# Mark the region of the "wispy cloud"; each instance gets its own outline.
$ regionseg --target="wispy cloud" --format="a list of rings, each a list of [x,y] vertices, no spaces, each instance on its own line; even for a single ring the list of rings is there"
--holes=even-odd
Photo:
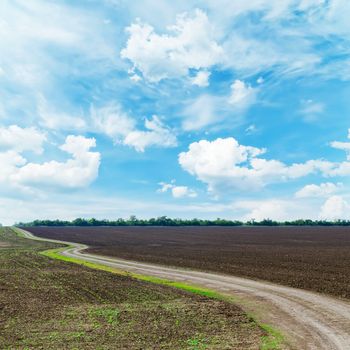
[[[122,110],[120,106],[115,104],[111,104],[99,109],[92,108],[91,111],[93,125],[95,126],[95,131],[104,133],[113,139],[114,143],[121,143],[125,145],[133,147],[140,152],[144,152],[147,147],[155,146],[160,147],[175,147],[177,144],[177,139],[175,133],[171,129],[164,125],[160,118],[154,114],[151,118],[144,121],[144,129],[137,129],[137,119],[131,117],[124,112]]]

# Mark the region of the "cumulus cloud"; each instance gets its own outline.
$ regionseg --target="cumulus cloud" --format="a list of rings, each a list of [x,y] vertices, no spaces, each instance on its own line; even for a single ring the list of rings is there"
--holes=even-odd
[[[324,172],[325,176],[333,177],[340,176],[349,176],[350,174],[350,162],[348,161],[344,161],[346,162],[334,163],[333,163],[331,167]]]
[[[91,152],[90,149],[96,146],[96,142],[94,138],[87,138],[80,136],[68,135],[65,142],[60,149],[72,155],[72,158],[64,162],[50,161],[41,164],[35,163],[28,163],[18,169],[11,177],[11,181],[22,185],[37,186],[57,186],[65,188],[74,188],[85,187],[95,180],[98,175],[98,171],[100,163],[100,152]]]
[[[131,61],[134,68],[138,70],[142,73],[143,77],[151,82],[158,82],[163,79],[168,78],[177,78],[188,75],[189,69],[206,69],[216,64],[222,60],[223,50],[217,43],[214,36],[215,31],[208,19],[206,13],[201,10],[197,9],[192,16],[186,13],[177,16],[175,25],[167,27],[169,34],[157,34],[151,25],[138,22],[131,24],[126,30],[129,36],[126,46],[121,52],[121,57]]]
[[[17,151],[11,150],[6,152],[0,153],[0,161],[2,168],[0,176],[0,182],[9,186],[20,190],[27,191],[35,187],[40,189],[45,186],[67,188],[78,188],[87,186],[97,178],[100,161],[100,152],[91,152],[90,149],[96,146],[95,139],[79,136],[69,135],[60,149],[73,157],[64,162],[59,162],[54,160],[42,163],[37,163],[29,162]]]
[[[312,184],[308,185],[305,186],[295,193],[295,197],[298,198],[326,197],[335,193],[339,191],[342,186],[341,182],[336,184],[328,182],[326,183],[322,183],[319,185]]]
[[[16,173],[18,171],[18,167],[21,166],[25,165],[26,161],[26,159],[20,155],[20,154],[15,151],[8,151],[0,153],[0,162],[1,166],[0,177],[0,184],[7,183],[12,175]]]
[[[190,144],[188,152],[183,152],[179,154],[179,162],[182,168],[202,181],[208,184],[209,191],[214,191],[223,186],[234,187],[248,187],[252,186],[252,174],[254,170],[238,166],[237,165],[254,160],[256,156],[263,154],[266,150],[253,147],[240,145],[233,137],[224,139],[219,138],[212,142],[204,140]],[[259,187],[261,180],[257,177],[255,187]],[[278,167],[278,164],[273,165]]]
[[[197,197],[197,193],[193,190],[189,188],[186,186],[179,186],[175,185],[175,181],[174,180],[170,183],[161,182],[158,184],[162,187],[157,191],[160,193],[165,193],[169,191],[171,192],[173,197],[176,198],[182,198],[186,197],[193,198]]]
[[[106,134],[116,143],[120,143],[135,148],[136,151],[143,152],[148,147],[154,146],[161,147],[173,147],[177,145],[177,139],[174,133],[171,129],[164,125],[160,118],[155,115],[151,118],[145,120],[144,124],[145,130],[138,129],[136,120],[124,112],[119,105],[112,104],[99,109],[92,108],[91,114],[93,122],[96,128],[95,130]]]
[[[22,128],[16,125],[11,125],[7,127],[0,127],[0,149],[9,149],[20,153],[24,151],[31,151],[40,155],[43,151],[43,144],[47,139],[45,134],[34,127]]]
[[[278,160],[270,160],[260,157],[267,150],[250,146],[240,145],[233,137],[228,138],[219,138],[213,141],[203,140],[190,144],[188,151],[179,154],[179,163],[183,169],[201,181],[208,185],[208,190],[212,192],[220,192],[228,189],[241,190],[255,190],[270,184],[300,178],[312,174],[319,173],[326,177],[350,175],[350,162],[337,163],[324,160],[309,160],[304,163],[297,163],[288,165]]]
[[[327,199],[323,205],[322,204],[321,211],[319,217],[322,219],[330,220],[345,219],[349,219],[350,207],[349,203],[341,196],[337,195],[334,195]]]

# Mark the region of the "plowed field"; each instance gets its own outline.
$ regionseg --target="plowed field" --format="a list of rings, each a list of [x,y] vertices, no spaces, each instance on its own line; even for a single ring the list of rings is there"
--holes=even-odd
[[[134,260],[213,271],[238,276],[269,281],[298,288],[306,289],[350,299],[350,228],[342,227],[35,227],[26,229],[39,236],[83,243],[91,246],[88,252]]]

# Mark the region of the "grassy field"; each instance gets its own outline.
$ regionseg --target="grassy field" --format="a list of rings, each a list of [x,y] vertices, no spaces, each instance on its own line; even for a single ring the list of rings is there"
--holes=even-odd
[[[171,288],[135,280],[129,277],[91,269],[78,265],[50,259],[39,254],[43,250],[58,246],[53,244],[33,241],[18,237],[9,228],[0,228],[0,349],[179,349],[258,349],[266,333],[261,329],[235,305],[221,301],[207,298]]]
[[[28,229],[40,236],[85,243],[91,246],[89,252],[105,255],[109,255],[132,260],[136,260],[224,273],[245,277],[264,280],[350,299],[350,228],[346,227],[62,227],[37,227]]]

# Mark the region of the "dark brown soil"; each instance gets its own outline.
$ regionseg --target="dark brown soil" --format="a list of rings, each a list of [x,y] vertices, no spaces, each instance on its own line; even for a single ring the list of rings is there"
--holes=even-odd
[[[37,242],[15,236],[10,229],[0,229],[0,240],[1,244],[0,251],[0,349],[137,349],[258,349],[263,332],[235,305],[194,295],[174,289],[135,280],[128,277],[91,269],[79,265],[53,260],[38,254],[40,250],[47,249],[54,246],[48,243]]]
[[[90,252],[123,258],[219,272],[256,279],[260,279],[291,286],[310,290],[350,299],[350,228],[344,227],[174,227],[76,227],[70,228],[37,227],[28,229],[38,236],[54,238],[83,243],[90,245]]]

